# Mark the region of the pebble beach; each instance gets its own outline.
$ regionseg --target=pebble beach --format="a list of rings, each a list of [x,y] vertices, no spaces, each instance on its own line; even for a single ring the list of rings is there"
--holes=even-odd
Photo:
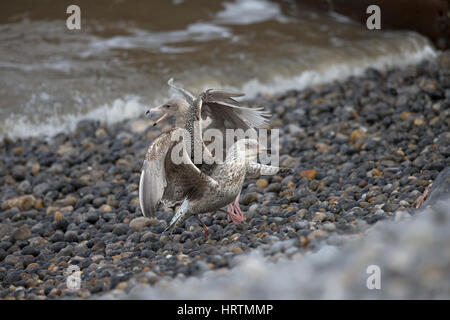
[[[381,71],[369,69],[361,76],[300,90],[293,90],[274,95],[261,94],[243,104],[253,107],[262,106],[271,111],[271,127],[280,129],[280,165],[292,168],[295,172],[287,177],[271,176],[245,181],[240,203],[247,221],[237,225],[228,221],[225,212],[215,212],[199,215],[212,232],[208,239],[204,239],[201,227],[193,216],[171,234],[163,232],[174,213],[171,209],[158,211],[155,218],[143,218],[139,207],[138,186],[144,154],[151,141],[171,126],[152,127],[142,111],[142,117],[107,125],[95,120],[81,120],[74,131],[47,138],[3,139],[0,144],[0,299],[133,298],[187,298],[175,289],[181,286],[193,294],[212,276],[212,293],[205,289],[199,298],[278,298],[284,291],[277,284],[294,283],[298,298],[365,297],[353,289],[354,296],[328,290],[324,282],[318,291],[308,286],[306,275],[324,276],[331,287],[333,275],[344,276],[348,261],[358,261],[362,264],[376,264],[388,248],[425,252],[436,265],[435,275],[449,279],[449,260],[443,244],[450,234],[450,229],[422,229],[430,218],[415,209],[414,203],[450,163],[450,70],[435,61],[426,61],[406,68]],[[436,277],[410,268],[418,268],[414,261],[395,265],[391,276],[404,274],[415,278],[414,289],[422,295],[412,295],[411,290],[387,291],[386,298],[415,298],[450,297],[450,287],[435,285]],[[77,265],[81,279],[81,289],[67,289],[67,269]],[[236,293],[236,288],[225,283],[239,283],[258,271],[267,282],[255,277],[255,285]],[[439,210],[443,227],[450,223],[450,212],[444,204]],[[425,239],[439,237],[435,242],[415,240],[413,234],[419,234]],[[378,238],[384,246],[375,250],[371,246]],[[343,259],[338,250],[342,250],[349,259]],[[309,264],[315,254],[317,265]],[[391,243],[387,239],[389,234],[395,234]],[[369,260],[363,253],[374,253]],[[278,270],[282,270],[284,278],[280,280]],[[408,225],[398,226],[406,218]],[[349,290],[356,284],[348,281]],[[443,253],[435,249],[440,243]],[[403,232],[412,236],[402,239]]]

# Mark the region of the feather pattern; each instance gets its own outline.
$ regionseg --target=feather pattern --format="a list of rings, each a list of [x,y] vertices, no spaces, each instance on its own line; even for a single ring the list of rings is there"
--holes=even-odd
[[[202,99],[202,118],[210,117],[215,124],[215,128],[222,129],[231,128],[235,129],[240,128],[244,130],[244,131],[251,128],[263,128],[269,125],[270,112],[266,111],[262,107],[258,108],[254,108],[240,107],[239,102],[232,98],[235,97],[241,97],[245,94],[237,91],[220,89],[208,89],[200,94],[198,97]],[[168,82],[169,86],[181,93],[191,105],[196,98],[194,95],[185,89],[177,86],[173,83],[173,77]]]
[[[160,204],[166,201],[173,203],[181,202],[189,194],[197,197],[202,188],[196,188],[195,193],[192,186],[201,186],[205,188],[217,188],[217,182],[212,178],[201,172],[191,161],[184,148],[182,154],[182,159],[181,163],[176,165],[172,162],[171,157],[172,150],[177,142],[171,139],[176,130],[182,130],[179,128],[175,128],[163,134],[153,141],[149,147],[145,157],[141,174],[139,188],[139,198],[141,210],[144,216],[153,217]]]

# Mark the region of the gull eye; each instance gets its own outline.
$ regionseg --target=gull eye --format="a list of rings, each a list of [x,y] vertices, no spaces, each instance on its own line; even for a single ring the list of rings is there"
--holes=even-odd
[[[166,105],[163,107],[167,108],[170,108],[170,105]]]

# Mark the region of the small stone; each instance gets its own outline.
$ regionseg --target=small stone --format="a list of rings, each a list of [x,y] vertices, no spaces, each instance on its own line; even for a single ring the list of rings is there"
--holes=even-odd
[[[54,217],[53,221],[57,222],[58,221],[62,220],[64,218],[64,214],[62,212],[58,211],[54,213]]]
[[[372,172],[372,176],[375,176],[380,177],[384,174],[379,170],[377,169],[373,169]]]
[[[143,217],[139,217],[132,220],[131,221],[129,225],[131,229],[136,230],[134,231],[139,231],[146,227],[151,226],[157,224],[157,220],[156,219],[149,219],[151,218]],[[155,221],[155,220],[156,220],[156,224]]]
[[[410,205],[408,201],[404,200],[401,200],[399,203],[399,205],[404,206],[409,206]]]
[[[233,253],[239,253],[244,251],[239,247],[236,247],[231,250]]]
[[[39,264],[37,263],[32,263],[28,265],[27,268],[29,270],[33,268],[35,268],[39,267]]]
[[[54,234],[50,237],[50,241],[55,242],[59,242],[64,240],[64,235],[62,231],[60,230],[58,230],[54,232]]]
[[[416,118],[414,121],[414,125],[418,126],[422,126],[425,125],[425,120],[422,118]]]
[[[105,249],[105,247],[106,247],[104,242],[102,241],[95,243],[93,247],[92,246],[92,251],[96,251]],[[94,260],[96,259],[91,258]]]
[[[16,207],[22,211],[26,211],[30,209],[31,209],[35,201],[35,197],[32,195],[27,195],[23,196],[7,200],[2,204],[2,209],[5,210],[11,209],[15,207]]]
[[[307,239],[312,239],[325,237],[328,236],[328,232],[327,232],[323,230],[316,230],[312,232],[307,236],[309,238]]]
[[[99,214],[97,212],[93,212],[91,213],[86,217],[86,221],[92,224],[96,223],[99,219]]]
[[[127,282],[123,281],[124,282],[121,282],[117,285],[115,289],[117,289],[123,291],[125,290],[127,286]]]
[[[57,266],[54,264],[50,264],[48,268],[49,271],[54,271],[58,270],[58,266]]]
[[[31,171],[34,176],[35,176],[39,173],[40,169],[40,165],[41,164],[37,163],[33,165]]]
[[[31,255],[35,257],[39,254],[39,250],[38,250],[35,248],[29,245],[30,246],[25,246],[22,250],[22,254],[25,255]]]
[[[116,166],[129,167],[131,166],[131,163],[128,161],[124,159],[120,158],[121,159],[118,159],[115,163]]]
[[[105,204],[101,206],[100,210],[104,212],[110,212],[112,211],[112,207],[109,205]]]
[[[107,136],[106,130],[104,128],[100,128],[95,131],[95,136],[98,138],[103,138]]]
[[[77,202],[77,198],[71,195],[69,195],[64,198],[64,199],[59,202],[61,206],[74,206]]]
[[[24,149],[22,146],[20,146],[13,148],[12,151],[15,155],[19,155],[23,153]]]
[[[363,130],[359,129],[354,129],[350,135],[349,140],[351,143],[355,143],[356,141],[365,137],[365,132]]]
[[[249,192],[244,195],[240,202],[244,205],[247,205],[253,202],[254,202],[258,201],[259,195],[255,192]]]
[[[320,143],[320,142],[315,144],[315,148],[316,148],[318,152],[322,153],[329,152],[327,151],[331,150],[332,146],[328,145],[324,143]]]
[[[65,231],[67,228],[69,224],[69,221],[65,218],[63,218],[56,221],[54,221],[54,225],[56,229],[59,229]]]
[[[368,185],[368,182],[365,180],[361,180],[358,184],[359,187],[362,188],[363,188]]]
[[[19,184],[18,188],[22,193],[26,194],[31,192],[32,190],[30,182],[28,180],[24,180]]]
[[[330,232],[332,232],[336,230],[336,225],[334,223],[328,222],[322,225],[323,230]]]
[[[268,192],[273,192],[277,193],[280,192],[281,188],[281,184],[279,183],[271,183],[266,190]]]
[[[325,214],[321,212],[316,212],[312,215],[312,219],[316,221],[324,221],[326,218],[326,214]]]
[[[304,218],[307,213],[307,210],[305,209],[301,209],[297,212],[297,216],[301,218]]]
[[[310,170],[304,170],[300,172],[300,175],[305,178],[311,179],[315,179],[315,178],[317,174],[317,173],[316,169],[312,169]]]
[[[88,248],[85,244],[79,244],[75,247],[74,252],[75,256],[86,257],[88,256],[90,252]]]
[[[64,235],[64,240],[67,242],[78,242],[78,237],[77,232],[73,231],[67,231]]]
[[[257,180],[256,184],[258,188],[263,189],[267,187],[268,185],[269,184],[267,179],[260,179],[258,180]]]
[[[0,249],[0,262],[1,262],[6,258],[7,254],[5,250],[4,249]]]
[[[44,182],[37,185],[33,188],[33,193],[39,195],[44,195],[49,191],[51,187],[48,183]]]
[[[34,209],[39,210],[43,208],[44,204],[43,200],[42,199],[38,199],[38,201],[37,199],[34,205]]]
[[[14,179],[19,180],[23,180],[25,177],[27,169],[22,165],[16,165],[18,166],[14,166],[11,171],[11,175],[12,175]]]
[[[242,235],[238,233],[236,233],[232,235],[230,239],[232,240],[230,241],[235,241]]]
[[[297,230],[301,229],[305,229],[308,228],[309,224],[308,221],[302,220],[303,221],[298,221],[294,223],[294,228]]]
[[[128,225],[124,224],[118,224],[114,227],[113,232],[113,233],[120,236],[120,235],[127,234],[127,233],[129,229]]]
[[[57,288],[53,288],[53,290],[52,288],[49,294],[51,296],[60,296],[62,294],[61,290]]]
[[[140,241],[143,242],[152,241],[152,240],[154,241],[158,239],[158,236],[154,233],[149,231],[149,232],[144,233],[141,238]]]
[[[403,121],[407,119],[411,114],[411,112],[405,111],[400,114],[400,119]]]
[[[31,237],[32,235],[32,234],[28,226],[29,225],[24,225],[14,231],[13,236],[14,240],[16,241],[21,240],[25,240]]]

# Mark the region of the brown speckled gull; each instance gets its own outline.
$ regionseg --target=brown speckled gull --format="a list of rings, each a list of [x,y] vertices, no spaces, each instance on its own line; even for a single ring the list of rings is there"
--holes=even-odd
[[[174,145],[169,136],[173,131],[162,135],[149,146],[141,176],[140,187],[140,197],[141,209],[144,215],[152,215],[160,203],[167,205],[174,205],[184,200],[184,204],[194,200],[192,196],[194,188],[197,199],[203,197],[208,201],[208,195],[202,195],[202,186],[198,184],[197,177],[190,179],[190,187],[185,178],[187,165],[187,172],[192,169],[195,145],[202,145],[201,150],[205,156],[212,157],[202,140],[202,120],[204,107],[216,110],[221,107],[234,110],[244,109],[248,118],[252,120],[254,125],[266,125],[265,113],[259,109],[242,108],[237,106],[237,102],[230,97],[239,96],[243,94],[222,90],[207,90],[194,99],[192,95],[183,89],[174,87],[185,95],[190,102],[182,99],[172,99],[159,107],[149,110],[149,113],[163,112],[162,116],[153,124],[155,125],[172,116],[176,117],[175,127],[186,129],[190,135],[191,144],[184,146],[191,151],[191,163],[181,166],[171,163],[169,155]],[[245,165],[241,163],[242,159],[229,157],[225,154],[225,163],[208,165],[204,163],[196,164],[201,172],[220,181],[230,181],[221,178],[229,174],[235,174],[234,180],[240,187],[235,196],[235,200],[228,203],[228,209],[229,219],[237,223],[245,220],[238,202],[244,178],[254,178],[264,174],[288,173],[290,169],[269,166],[258,164],[254,161],[245,161]],[[253,128],[248,125],[249,121],[234,111],[227,114],[223,110],[219,112],[208,112],[208,116],[212,115],[213,123],[220,126],[223,133],[229,125],[237,128],[246,129]],[[220,187],[213,199],[226,199],[233,189],[219,184]],[[232,151],[232,156],[246,145],[256,147],[258,142],[247,139],[244,145],[238,145]],[[190,210],[199,210],[206,206],[198,204],[199,200],[193,203]],[[209,201],[214,211],[222,207],[214,207],[215,201]],[[208,229],[196,215],[205,230],[205,236],[208,232]],[[179,212],[183,212],[189,208],[182,205]],[[151,186],[155,183],[159,183],[164,187]],[[227,206],[221,201],[215,205]],[[174,86],[171,78],[169,85]],[[242,170],[243,176],[239,175]],[[245,166],[245,170],[240,167]]]
[[[146,114],[155,115],[163,115],[152,124],[155,125],[174,116],[175,120],[175,127],[185,128],[190,131],[195,124],[195,121],[199,121],[198,126],[201,126],[199,132],[203,132],[203,127],[204,123],[208,123],[207,128],[212,128],[220,130],[224,136],[227,129],[233,129],[252,130],[267,126],[269,113],[260,108],[246,108],[240,107],[238,102],[232,98],[242,96],[243,93],[228,90],[216,89],[209,89],[203,92],[196,98],[188,91],[173,84],[173,79],[170,79],[168,83],[174,89],[185,97],[185,99],[171,99],[160,106],[150,109]],[[281,168],[263,165],[255,163],[250,164],[249,171],[246,178],[256,178],[262,175],[272,175],[276,174],[283,175],[289,174],[292,170],[288,168]],[[238,223],[245,220],[239,205],[240,192],[234,202],[230,203],[228,207],[229,220]],[[212,156],[200,137],[196,136],[191,133],[191,156],[193,161],[194,149],[194,145],[202,145],[201,151],[205,158],[211,158]],[[210,174],[214,166],[208,165],[204,163],[199,164],[194,162],[197,167],[205,173]],[[192,112],[188,113],[188,110],[194,106],[194,101],[199,109],[199,116]],[[226,148],[224,148],[223,159],[226,159]]]
[[[192,188],[192,193],[189,191],[187,196],[169,224],[166,230],[172,229],[182,224],[189,216],[212,211],[218,210],[233,201],[240,192],[249,166],[254,160],[261,145],[255,139],[239,139],[230,149],[224,162],[216,165],[208,177],[216,182],[215,184],[205,183],[199,183],[194,179],[190,181]],[[205,233],[206,238],[209,233],[208,228],[202,223]],[[184,185],[190,185],[187,181]]]

